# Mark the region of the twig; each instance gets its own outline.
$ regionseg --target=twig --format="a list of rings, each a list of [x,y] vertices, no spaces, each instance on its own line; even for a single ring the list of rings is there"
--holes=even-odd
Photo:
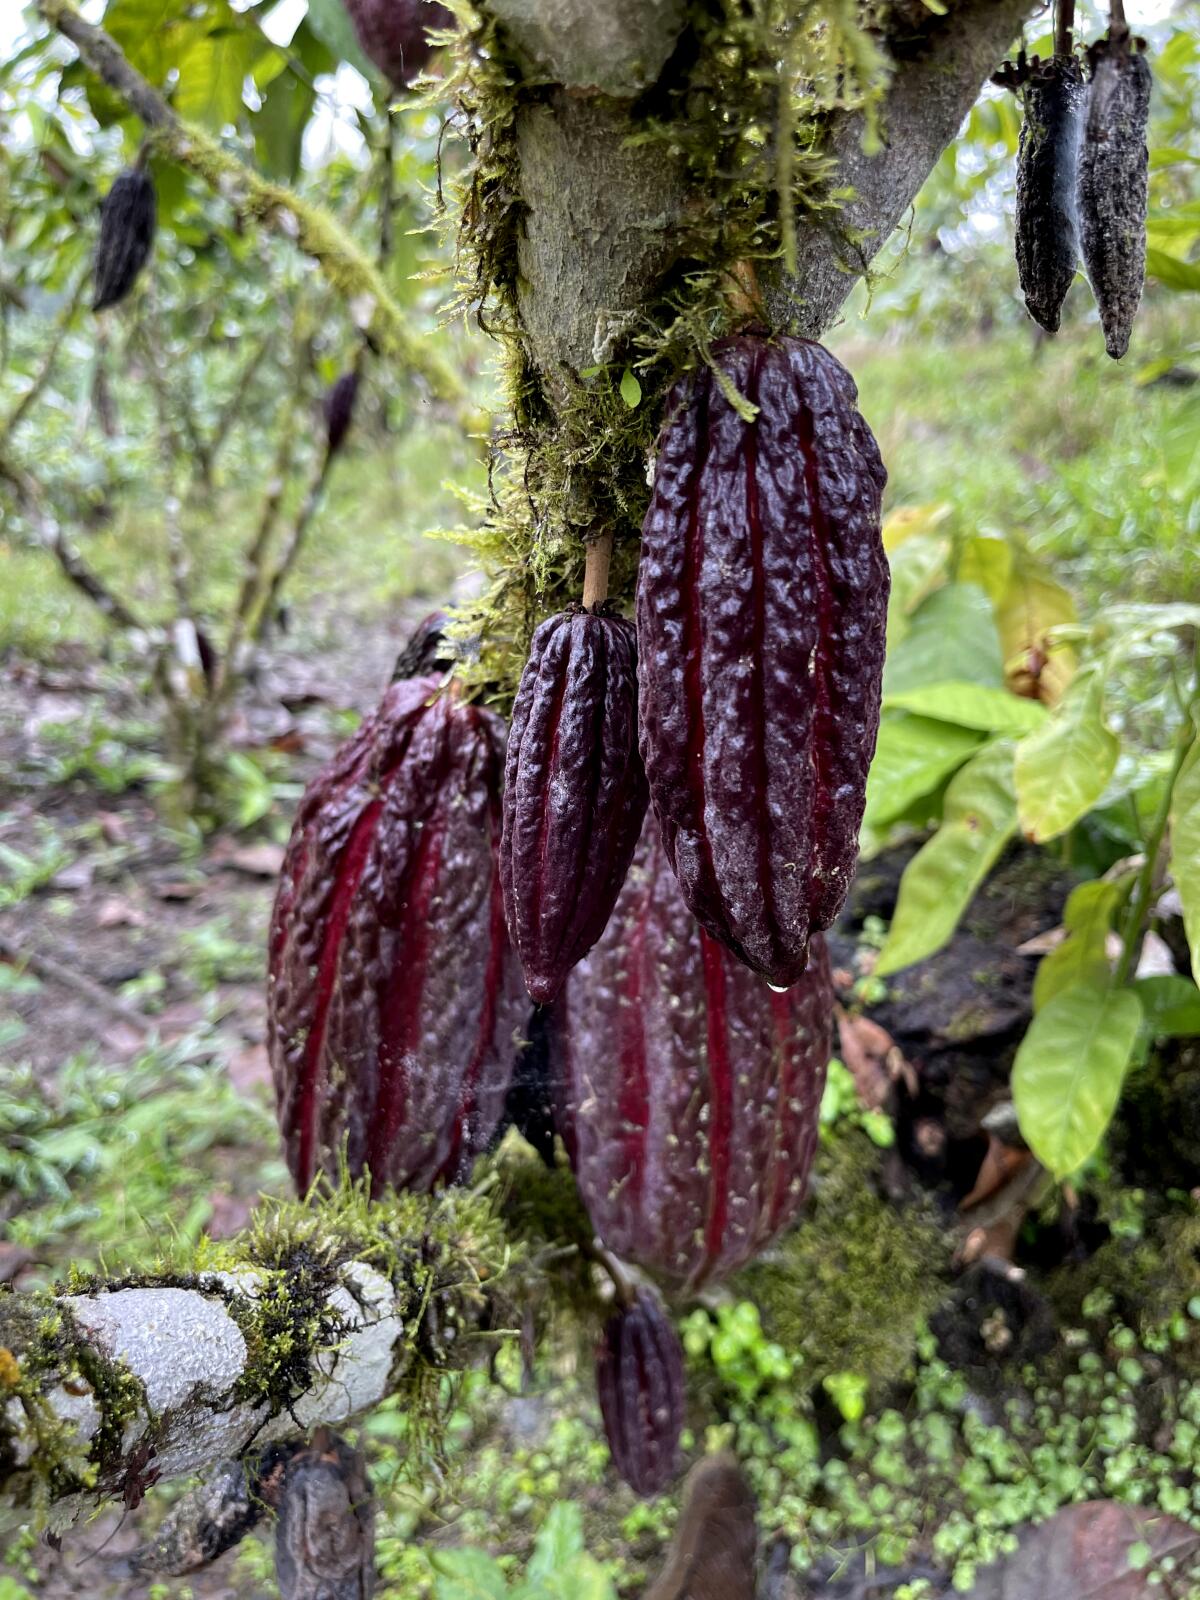
[[[33,527],[36,543],[55,558],[68,581],[88,597],[108,619],[124,630],[155,634],[119,598],[91,568],[70,542],[56,518],[45,507],[39,487],[29,474],[16,463],[0,454],[0,478],[11,485],[22,511]]]
[[[1057,0],[1056,9],[1055,43],[1054,48],[1056,57],[1069,57],[1073,51],[1073,36],[1075,0]]]
[[[1115,36],[1127,33],[1128,29],[1123,0],[1110,0],[1110,34]]]
[[[365,300],[370,306],[365,331],[375,343],[423,377],[437,396],[461,404],[465,398],[460,377],[430,342],[410,328],[401,310],[388,291],[379,270],[326,210],[298,197],[289,187],[265,180],[205,132],[179,118],[160,94],[136,71],[111,36],[82,17],[70,0],[37,0],[41,15],[77,48],[82,62],[124,100],[154,135],[157,147],[180,165],[196,173],[240,214],[254,219],[289,240],[314,259],[347,301]]]
[[[77,970],[36,951],[27,949],[0,932],[0,958],[71,990],[145,1035],[154,1031],[154,1025],[146,1016],[127,1005],[96,982]]]
[[[4,447],[26,415],[42,394],[50,378],[62,344],[81,301],[87,280],[86,275],[82,275],[59,315],[52,337],[41,364],[30,386],[19,399],[6,419],[0,423],[0,450]]]
[[[257,530],[245,553],[243,577],[234,609],[225,648],[217,667],[210,697],[214,710],[226,699],[236,680],[236,658],[247,635],[256,600],[263,587],[265,558],[276,526],[291,463],[294,438],[294,421],[299,407],[303,374],[311,358],[311,338],[299,343],[281,417],[275,459],[262,506]]]
[[[144,331],[140,343],[147,360],[147,368],[154,393],[159,429],[160,451],[165,490],[163,504],[168,560],[177,613],[182,618],[191,618],[191,561],[181,520],[181,499],[175,491],[174,475],[177,461],[186,456],[179,434],[172,421],[170,398],[171,387],[163,370],[159,345],[153,333]],[[192,441],[192,457],[201,471],[207,472],[202,456],[197,452],[198,438],[186,414],[185,425]]]
[[[250,639],[255,642],[260,640],[268,620],[274,613],[280,591],[294,567],[304,545],[310,525],[319,504],[335,453],[326,449],[310,484],[278,563],[268,583],[265,594],[248,631]]]

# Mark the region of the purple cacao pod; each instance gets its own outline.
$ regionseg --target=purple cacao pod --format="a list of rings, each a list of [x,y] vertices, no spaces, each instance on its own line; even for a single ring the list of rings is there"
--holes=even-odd
[[[536,628],[513,708],[506,767],[501,872],[508,929],[522,961],[529,993],[539,1004],[553,1000],[571,968],[603,933],[636,846],[649,799],[638,747],[635,628],[622,618],[578,610],[553,616]]]
[[[352,1176],[369,1169],[374,1189],[388,1184],[422,1190],[460,1177],[498,1124],[529,1004],[507,936],[497,867],[504,732],[500,718],[440,690],[440,679],[428,677],[393,683],[375,712],[307,788],[296,817],[273,912],[269,947],[268,1042],[287,1161],[298,1189],[303,1192],[320,1169],[336,1175],[343,1146]]]
[[[328,454],[333,455],[339,450],[344,441],[352,422],[359,383],[358,371],[352,370],[341,375],[329,388],[324,401]]]
[[[794,1219],[803,1201],[818,1134],[819,1107],[831,1048],[833,995],[829,961],[822,937],[812,937],[809,970],[786,992],[775,992],[698,925],[684,902],[652,813],[604,936],[571,974],[550,1016],[550,1075],[557,1097],[556,1118],[594,1227],[608,1249],[687,1291],[721,1278],[752,1259]]]
[[[395,87],[408,87],[425,68],[433,52],[427,31],[451,28],[455,23],[454,14],[436,0],[343,0],[363,52]]]
[[[603,1421],[613,1463],[621,1477],[642,1497],[653,1497],[666,1487],[677,1470],[686,1405],[683,1352],[677,1332],[657,1296],[640,1289],[631,1305],[618,1311],[607,1321],[596,1351],[596,1385]]]
[[[886,476],[873,436],[856,408],[857,389],[846,370],[817,343],[743,335],[721,342],[713,352],[727,378],[758,413],[745,422],[708,368],[680,382],[670,397],[643,534],[637,601],[642,755],[669,857],[691,911],[733,954],[777,985],[790,985],[804,973],[810,932],[830,926],[844,901],[855,863],[867,775],[878,728],[889,578],[880,532],[880,501]]]
[[[151,177],[140,169],[128,169],[117,177],[101,204],[100,230],[93,266],[94,295],[93,310],[98,312],[118,303],[128,295],[149,258],[156,229],[157,195]]]

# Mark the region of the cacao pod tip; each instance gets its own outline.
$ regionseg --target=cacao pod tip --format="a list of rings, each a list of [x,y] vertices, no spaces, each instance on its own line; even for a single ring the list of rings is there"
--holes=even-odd
[[[637,1494],[648,1499],[665,1489],[677,1471],[686,1404],[683,1351],[676,1329],[658,1297],[642,1288],[631,1301],[608,1319],[596,1351],[597,1392],[614,1468]]]

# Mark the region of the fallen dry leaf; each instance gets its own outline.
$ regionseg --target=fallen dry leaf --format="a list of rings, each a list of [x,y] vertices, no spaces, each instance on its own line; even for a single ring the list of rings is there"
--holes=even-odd
[[[278,876],[283,864],[284,846],[265,841],[259,843],[238,848],[230,853],[225,864],[238,871],[250,876],[273,878]]]
[[[972,1600],[1149,1600],[1174,1593],[1181,1596],[1197,1593],[1193,1582],[1200,1577],[1200,1533],[1175,1518],[1141,1507],[1101,1501],[1068,1506],[1044,1523],[1023,1532],[1018,1552],[1001,1566],[983,1570],[972,1593]],[[1174,1561],[1173,1589],[1150,1583],[1156,1567],[1168,1555]]]
[[[148,920],[145,914],[129,899],[119,896],[111,896],[103,901],[98,909],[96,919],[98,926],[102,928],[127,927],[145,928]]]
[[[967,1211],[1003,1188],[1032,1158],[1030,1151],[1014,1148],[1004,1143],[993,1133],[989,1133],[987,1147],[973,1188],[960,1202],[960,1210]]]

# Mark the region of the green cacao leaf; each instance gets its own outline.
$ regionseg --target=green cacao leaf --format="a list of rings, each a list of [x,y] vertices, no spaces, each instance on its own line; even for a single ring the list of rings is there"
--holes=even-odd
[[[1067,938],[1039,964],[1032,995],[1035,1012],[1063,991],[1087,983],[1103,988],[1111,976],[1106,944],[1115,910],[1121,898],[1119,885],[1096,879],[1078,886],[1069,897],[1064,915]]]
[[[1095,670],[1078,675],[1056,715],[1017,746],[1015,766],[1016,791],[1022,827],[1030,838],[1040,843],[1066,832],[1100,800],[1115,769],[1120,749],[1119,741],[1103,721],[1103,680]]]
[[[435,1587],[436,1600],[508,1600],[509,1590],[503,1570],[495,1560],[479,1549],[465,1547],[438,1551],[432,1558],[437,1575]]]
[[[526,1573],[527,1581],[539,1583],[549,1580],[555,1572],[570,1565],[584,1550],[581,1510],[574,1502],[556,1502],[551,1508],[539,1531]]]
[[[1176,780],[1171,806],[1171,873],[1183,904],[1184,923],[1192,959],[1193,973],[1200,982],[1200,741],[1188,753]]]
[[[954,583],[936,590],[923,600],[912,615],[905,636],[889,651],[884,677],[884,693],[897,694],[925,685],[953,680],[1000,686],[1004,683],[1001,650],[991,604],[985,592],[975,584]]]
[[[943,824],[911,861],[902,876],[895,916],[875,970],[881,976],[904,968],[934,953],[947,941],[980,884],[1018,827],[1013,780],[1013,744],[1001,739],[986,746],[957,773],[946,791]]]
[[[1115,1111],[1125,1074],[1142,1020],[1142,1006],[1132,989],[1111,989],[1084,982],[1058,994],[1036,1014],[1017,1052],[1012,1075],[1012,1089],[1021,1132],[1038,1159],[1060,1180],[1076,1172],[1095,1150]]]
[[[1146,272],[1170,290],[1188,292],[1200,292],[1200,265],[1180,258],[1161,249],[1149,247],[1146,253]]]
[[[876,831],[902,815],[915,801],[934,792],[980,745],[980,736],[969,728],[906,713],[886,712],[882,718],[875,753],[867,784],[865,827]]]
[[[1047,711],[1040,703],[988,685],[966,682],[939,682],[884,696],[884,705],[979,731],[1018,736],[1038,728],[1046,721]]]
[[[1186,977],[1172,975],[1160,975],[1139,980],[1132,986],[1142,1004],[1149,1033],[1155,1038],[1200,1036],[1200,989]]]

